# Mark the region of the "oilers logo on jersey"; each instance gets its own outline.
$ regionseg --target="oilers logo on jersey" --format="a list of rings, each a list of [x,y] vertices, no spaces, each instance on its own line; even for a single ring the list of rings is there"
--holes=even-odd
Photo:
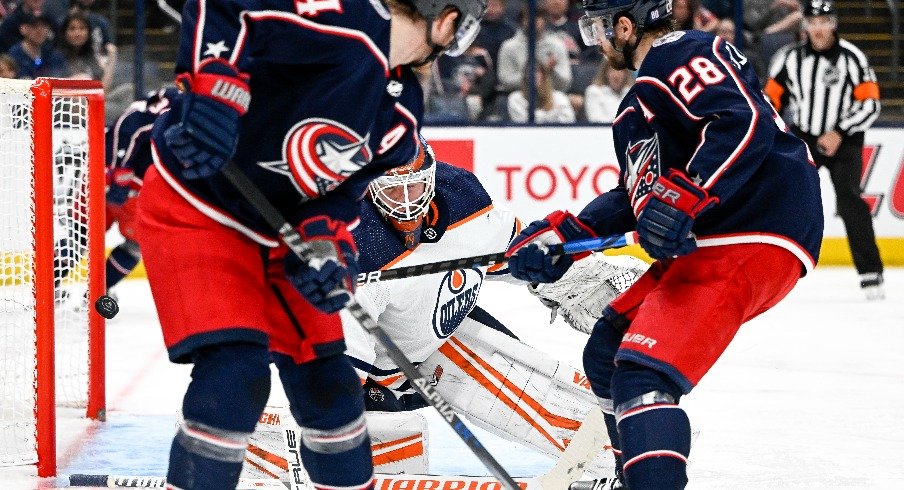
[[[652,137],[629,144],[626,153],[625,160],[627,164],[627,187],[629,191],[629,196],[634,206],[635,210],[639,208],[639,204],[651,191],[654,183],[661,174],[658,134],[654,134]]]
[[[484,276],[481,270],[474,268],[448,272],[440,283],[436,302],[433,313],[433,328],[437,338],[445,338],[450,336],[476,304],[477,299]]]
[[[262,167],[289,177],[304,199],[312,199],[331,191],[369,162],[373,156],[368,146],[369,135],[362,137],[346,126],[336,121],[322,118],[308,118],[291,127],[284,140],[283,147],[283,161],[258,163]]]

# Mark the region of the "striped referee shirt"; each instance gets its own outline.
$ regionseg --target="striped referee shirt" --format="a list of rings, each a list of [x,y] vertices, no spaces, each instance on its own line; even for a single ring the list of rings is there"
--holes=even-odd
[[[828,51],[816,52],[807,41],[787,46],[773,56],[770,68],[770,78],[763,90],[779,112],[785,107],[790,107],[793,114],[793,125],[803,132],[817,137],[834,129],[845,136],[864,131],[870,127],[880,113],[879,89],[874,72],[869,66],[866,56],[851,43],[840,38]]]

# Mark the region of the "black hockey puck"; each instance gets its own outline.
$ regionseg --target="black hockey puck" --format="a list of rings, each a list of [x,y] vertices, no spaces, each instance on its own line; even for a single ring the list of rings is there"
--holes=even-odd
[[[106,319],[112,319],[119,313],[119,307],[116,301],[110,295],[102,295],[97,300],[94,305],[97,312]]]

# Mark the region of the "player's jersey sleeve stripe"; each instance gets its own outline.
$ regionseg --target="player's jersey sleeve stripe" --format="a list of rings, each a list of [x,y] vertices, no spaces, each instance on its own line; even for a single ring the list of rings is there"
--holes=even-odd
[[[146,125],[141,127],[136,130],[131,137],[127,148],[123,157],[119,160],[120,164],[119,166],[123,166],[123,164],[129,161],[135,149],[138,139],[148,132],[150,132],[153,127],[153,123]]]
[[[230,60],[234,65],[239,58],[241,52],[244,48],[245,39],[247,35],[247,22],[273,21],[286,22],[323,34],[341,37],[354,40],[363,44],[366,48],[382,66],[386,77],[390,77],[390,72],[388,60],[384,54],[369,36],[362,31],[336,26],[331,26],[317,23],[287,12],[277,11],[265,11],[249,12],[245,11],[242,16],[242,25],[239,37],[240,41],[237,45]]]
[[[686,105],[679,99],[675,95],[663,82],[653,77],[641,76],[636,79],[636,83],[648,84],[664,92],[685,115],[690,119],[694,121],[701,121],[703,118],[692,113]]]
[[[629,106],[617,115],[614,119],[611,124],[614,126],[616,124],[626,115],[636,110],[633,106]]]
[[[737,73],[733,68],[722,56],[718,51],[719,44],[723,41],[720,37],[716,37],[713,42],[712,49],[715,56],[725,68],[745,98],[752,112],[750,122],[746,133],[741,141],[735,149],[702,186],[704,189],[709,189],[717,182],[719,178],[738,158],[745,150],[754,136],[756,129],[756,125],[759,118],[759,112],[751,96],[740,79]],[[688,169],[690,172],[690,163]]]
[[[484,208],[454,223],[452,223],[448,226],[447,230],[451,230],[467,223],[491,211],[493,207],[492,203]]]
[[[196,72],[201,60],[201,47],[203,44],[203,37],[205,24],[206,10],[206,0],[198,0],[197,3],[198,7],[197,16],[197,21],[195,26],[193,51],[192,58],[192,72]]]

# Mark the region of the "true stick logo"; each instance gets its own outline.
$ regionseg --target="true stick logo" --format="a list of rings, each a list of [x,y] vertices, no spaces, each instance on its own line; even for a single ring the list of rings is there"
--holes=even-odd
[[[449,423],[453,423],[455,415],[451,405],[436,391],[431,383],[425,378],[422,376],[415,379],[413,383],[422,390],[422,394],[428,402],[432,404]]]

